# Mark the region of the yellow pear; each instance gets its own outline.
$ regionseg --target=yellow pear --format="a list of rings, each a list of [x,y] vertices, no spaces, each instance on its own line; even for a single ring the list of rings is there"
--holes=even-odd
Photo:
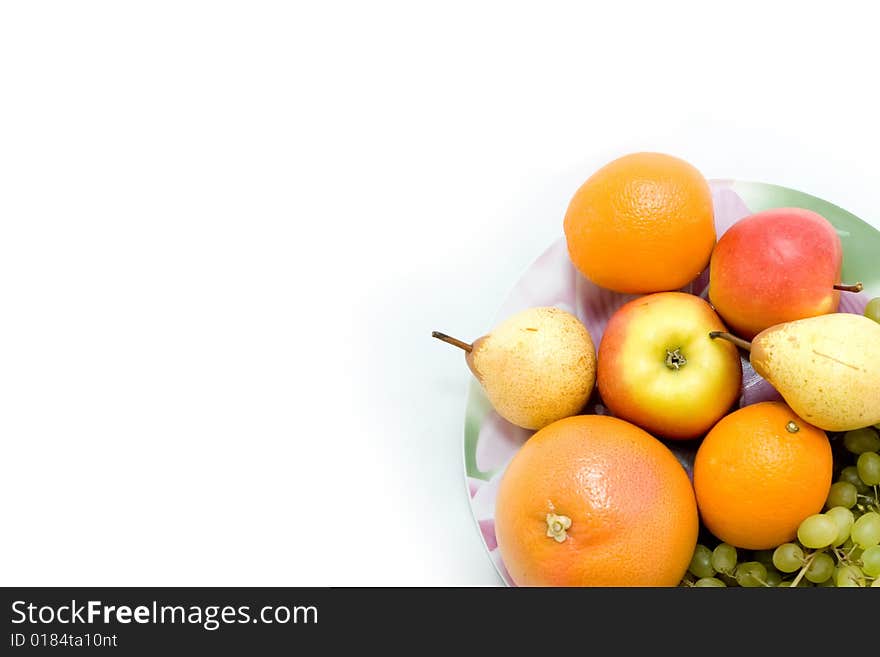
[[[556,307],[537,307],[524,310],[503,321],[488,334],[469,344],[435,331],[432,336],[466,350],[466,362],[483,387],[490,402],[498,414],[512,423],[524,428],[537,430],[557,420],[576,414],[582,410],[591,395],[595,383],[596,367],[595,347],[587,328],[573,315]]]
[[[771,326],[755,336],[751,344],[724,333],[714,332],[709,336],[728,339],[745,348],[750,348],[750,361],[756,372],[766,379],[782,396],[794,412],[810,423],[827,431],[846,431],[864,427],[880,422],[880,324],[860,315],[845,313],[832,313]]]

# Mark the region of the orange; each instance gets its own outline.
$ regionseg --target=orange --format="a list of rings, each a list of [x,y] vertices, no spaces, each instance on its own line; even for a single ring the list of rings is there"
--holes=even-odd
[[[686,572],[696,544],[699,520],[692,487],[683,467],[663,444],[641,429],[619,418],[586,414],[558,420],[535,433],[514,456],[501,480],[496,503],[495,528],[501,557],[515,584],[522,586],[677,586]]]
[[[579,188],[571,200],[564,219],[564,229],[570,258],[580,272],[599,286],[622,293],[648,293],[680,289],[696,278],[708,264],[716,239],[712,198],[708,183],[697,169],[683,160],[662,153],[635,153],[614,160],[597,171]]]
[[[762,402],[742,408],[722,418],[706,436],[698,449],[694,467],[694,485],[700,514],[707,529],[719,539],[732,545],[748,549],[770,549],[795,538],[798,526],[805,518],[822,510],[832,479],[832,451],[826,433],[802,420],[783,402]]]

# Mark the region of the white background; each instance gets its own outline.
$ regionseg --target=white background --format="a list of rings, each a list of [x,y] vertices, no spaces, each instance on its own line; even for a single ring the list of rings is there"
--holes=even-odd
[[[774,182],[814,193],[878,225],[880,210],[876,19],[863,3],[675,2],[629,3],[346,2],[154,2],[3,3],[0,18],[0,583],[11,585],[498,585],[466,505],[461,452],[464,399],[469,377],[461,354],[429,338],[433,328],[471,339],[484,332],[510,287],[533,259],[561,233],[563,211],[575,189],[598,165],[633,150],[662,150],[692,161],[707,175]]]

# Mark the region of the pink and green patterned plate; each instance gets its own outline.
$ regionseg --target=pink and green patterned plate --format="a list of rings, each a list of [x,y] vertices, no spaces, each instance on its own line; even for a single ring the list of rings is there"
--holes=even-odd
[[[852,214],[826,201],[798,191],[770,184],[714,179],[711,183],[717,232],[719,237],[736,221],[754,212],[779,207],[799,207],[814,210],[826,218],[836,227],[844,249],[843,280],[847,282],[863,281],[866,289],[859,294],[842,293],[840,311],[861,313],[868,299],[880,295],[880,232]],[[494,413],[478,382],[472,379],[466,406],[464,440],[465,471],[471,509],[489,556],[503,580],[509,585],[513,584],[497,549],[494,527],[494,511],[497,486],[508,462],[533,432],[512,425]],[[560,237],[527,269],[497,313],[495,323],[527,307],[542,306],[557,306],[575,314],[584,322],[597,347],[610,314],[634,296],[614,293],[597,287],[580,275],[569,261],[564,238]],[[778,393],[754,372],[744,358],[744,375],[740,406],[778,397]],[[678,443],[668,445],[690,473],[695,445]],[[709,273],[705,272],[683,290],[706,297]],[[584,413],[606,413],[600,399],[594,396]]]

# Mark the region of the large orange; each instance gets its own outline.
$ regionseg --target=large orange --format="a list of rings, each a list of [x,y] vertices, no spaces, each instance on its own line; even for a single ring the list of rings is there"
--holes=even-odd
[[[647,293],[679,289],[697,277],[708,264],[716,238],[711,192],[706,180],[695,167],[681,159],[658,153],[635,153],[614,160],[597,171],[579,188],[570,202],[564,220],[564,229],[570,258],[581,273],[599,286],[622,293]]]
[[[827,496],[832,476],[832,452],[826,433],[802,420],[783,402],[763,402],[742,408],[722,418],[705,437],[697,452],[694,469],[694,486],[703,523],[719,539],[735,546],[750,549],[770,549],[795,538],[798,526],[806,517],[821,511]]]
[[[496,534],[502,559],[515,584],[524,586],[677,586],[686,571],[695,547],[698,529],[698,517],[693,491],[684,468],[664,445],[643,430],[623,420],[607,416],[587,415],[561,419],[536,432],[515,455],[502,478],[496,502]]]

